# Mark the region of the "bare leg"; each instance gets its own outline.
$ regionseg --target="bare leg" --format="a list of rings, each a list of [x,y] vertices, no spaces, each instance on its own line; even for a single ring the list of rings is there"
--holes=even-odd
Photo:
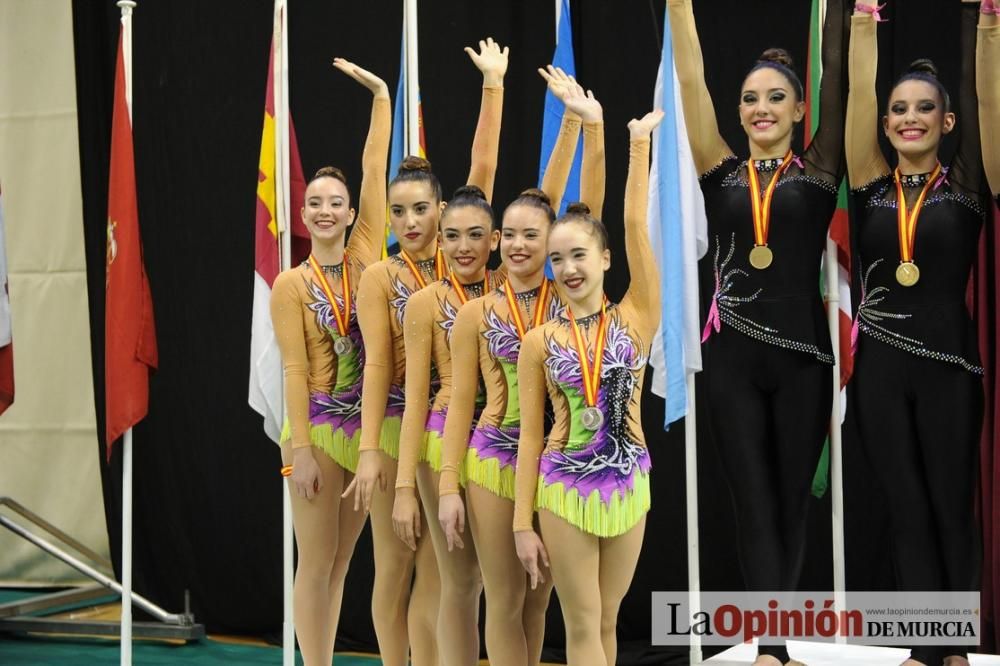
[[[465,538],[465,547],[448,552],[446,538],[436,518],[438,514],[438,497],[437,493],[439,474],[433,471],[427,463],[420,463],[417,469],[417,481],[425,517],[425,528],[429,531],[441,577],[441,591],[439,612],[437,618],[437,636],[441,666],[466,666],[477,663],[479,656],[479,635],[478,624],[480,595],[483,587],[473,539]],[[428,538],[425,532],[423,540]]]
[[[602,608],[601,613],[601,638],[608,666],[615,666],[617,653],[616,625],[620,605],[632,581],[642,545],[645,525],[645,515],[641,520],[626,533],[617,537],[600,539],[600,591]]]
[[[408,611],[408,623],[412,654],[412,666],[437,666],[439,662],[438,655],[437,635],[438,631],[437,620],[439,614],[441,586],[439,570],[432,543],[428,536],[428,523],[426,515],[421,515],[421,538],[417,540],[417,550],[415,556],[415,578]],[[418,475],[420,468],[427,466],[423,462],[418,467]],[[397,537],[397,543],[403,544]]]
[[[328,625],[335,640],[339,622],[345,582],[350,562],[358,539],[367,517],[363,512],[354,510],[352,501],[341,500],[340,495],[353,478],[353,474],[338,465],[343,477],[338,483],[339,490],[335,489],[339,506],[338,513],[338,523],[339,527],[336,553],[333,564],[333,570],[330,581],[330,598],[331,602],[330,617]]]
[[[296,633],[304,663],[308,666],[328,665],[332,660],[337,619],[340,607],[340,597],[335,595],[336,561],[343,532],[347,532],[353,525],[346,525],[339,520],[340,495],[343,491],[345,471],[323,452],[314,449],[313,454],[324,480],[323,489],[311,500],[301,498],[292,488],[291,497],[293,522],[298,551],[298,560],[294,584],[294,611],[296,618]],[[347,556],[343,566],[345,572],[353,547],[352,543],[344,543]],[[283,461],[291,462],[291,451],[287,444],[282,447]],[[359,519],[354,517],[359,532],[364,520],[363,514]]]
[[[391,519],[397,468],[397,462],[380,450],[388,489],[384,493],[376,488],[373,497],[371,509],[371,522],[374,554],[375,578],[372,596],[372,616],[382,661],[385,666],[407,666],[409,646],[407,626],[407,610],[409,606],[414,569],[414,553],[395,535]]]

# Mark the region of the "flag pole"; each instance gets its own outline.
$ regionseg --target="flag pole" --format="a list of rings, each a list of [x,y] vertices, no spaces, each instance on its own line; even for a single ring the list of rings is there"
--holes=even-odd
[[[419,74],[417,20],[418,15],[417,0],[404,0],[404,22],[406,41],[406,113],[407,135],[406,149],[408,155],[420,155],[420,123],[418,78]]]
[[[287,3],[283,0],[275,0],[273,44],[276,50],[273,77],[275,83],[274,96],[276,123],[275,149],[276,153],[276,206],[275,213],[279,239],[280,269],[287,270],[291,265],[290,198],[289,117],[288,76]],[[283,609],[283,641],[282,660],[283,666],[295,666],[294,603],[294,539],[289,484],[282,482],[282,491]]]
[[[124,432],[123,453],[122,492],[122,583],[120,633],[120,666],[132,666],[132,572],[133,480],[132,427]],[[134,0],[119,0],[116,4],[121,9],[122,42],[125,76],[125,92],[130,126],[132,121],[132,13],[137,4]]]
[[[695,374],[689,372],[686,377],[687,399],[687,413],[685,417],[685,442],[686,510],[688,549],[688,563],[689,611],[692,618],[701,611],[700,602],[700,567],[698,513],[697,444]],[[690,664],[701,664],[703,660],[701,637],[697,632],[691,632],[689,645],[690,649]]]

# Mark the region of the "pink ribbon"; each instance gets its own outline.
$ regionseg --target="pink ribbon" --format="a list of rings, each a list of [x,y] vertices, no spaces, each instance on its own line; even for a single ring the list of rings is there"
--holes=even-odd
[[[851,331],[851,348],[852,356],[856,355],[857,351],[857,346],[859,334],[859,317],[855,316],[852,324]]]
[[[718,271],[716,271],[715,276],[716,285],[706,323],[703,332],[701,340],[704,344],[711,335],[713,331],[717,333],[721,330],[721,321],[718,310],[717,298],[719,293],[720,281]]]
[[[948,166],[942,169],[940,174],[933,187],[933,190],[937,190],[943,183],[947,182]]]
[[[792,160],[800,169],[804,170],[804,166],[802,161],[800,157],[797,155],[793,155]]]
[[[874,5],[856,4],[854,8],[858,11],[871,14],[876,22],[886,22],[886,20],[881,17],[880,11],[885,8],[886,4],[878,5]]]

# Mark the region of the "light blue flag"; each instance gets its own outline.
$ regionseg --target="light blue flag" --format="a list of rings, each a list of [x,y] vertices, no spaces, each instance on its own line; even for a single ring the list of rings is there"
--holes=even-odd
[[[684,123],[683,109],[674,69],[669,18],[665,16],[661,59],[654,95],[654,107],[664,110],[664,118],[653,135],[648,217],[651,240],[659,265],[661,278],[661,323],[649,362],[654,369],[652,391],[666,399],[665,427],[688,414],[687,376],[701,370],[697,262],[707,249],[707,226],[703,202]]]
[[[540,188],[546,166],[557,139],[565,105],[547,89],[545,98],[538,183]],[[561,10],[557,30],[558,38],[552,61],[553,65],[560,68],[569,75],[575,76],[575,68],[569,0],[561,0]],[[580,175],[582,160],[582,141],[578,146],[570,172],[560,210],[556,211],[560,216],[564,212],[569,203],[578,201],[580,194]],[[600,215],[600,211],[595,211],[594,215]]]
[[[389,156],[389,176],[390,180],[396,176],[400,164],[405,157],[404,152],[406,126],[405,119],[405,89],[406,76],[405,53],[405,43],[401,42],[400,69],[399,79],[396,91],[391,144]],[[397,245],[398,241],[387,224],[386,237],[386,247],[391,252],[392,246]]]

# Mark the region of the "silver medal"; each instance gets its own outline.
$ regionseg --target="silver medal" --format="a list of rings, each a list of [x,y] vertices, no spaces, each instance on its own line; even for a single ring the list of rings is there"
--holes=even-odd
[[[582,412],[581,419],[582,425],[588,430],[595,431],[600,428],[604,421],[604,413],[597,407],[592,406],[587,408]]]
[[[340,336],[335,339],[334,344],[334,350],[339,357],[347,354],[352,350],[352,342],[348,336]]]

